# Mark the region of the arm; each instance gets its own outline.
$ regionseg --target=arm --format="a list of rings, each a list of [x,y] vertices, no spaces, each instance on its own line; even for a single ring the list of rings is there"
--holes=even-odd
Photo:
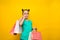
[[[23,17],[19,19],[19,25],[21,26],[22,25],[25,18],[23,18]],[[17,33],[14,33],[14,35],[17,35]]]
[[[25,19],[25,17],[23,17],[19,19],[19,24],[21,27]]]

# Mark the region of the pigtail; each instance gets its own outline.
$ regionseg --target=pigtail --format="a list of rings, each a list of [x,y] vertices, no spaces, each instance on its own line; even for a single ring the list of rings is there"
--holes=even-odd
[[[24,11],[24,9],[21,10]]]
[[[27,10],[30,11],[30,9]]]
[[[22,9],[22,13],[24,11],[30,11],[30,9]]]

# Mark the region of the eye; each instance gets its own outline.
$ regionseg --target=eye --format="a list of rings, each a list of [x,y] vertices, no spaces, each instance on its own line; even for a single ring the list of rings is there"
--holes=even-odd
[[[25,12],[24,14],[26,14]]]

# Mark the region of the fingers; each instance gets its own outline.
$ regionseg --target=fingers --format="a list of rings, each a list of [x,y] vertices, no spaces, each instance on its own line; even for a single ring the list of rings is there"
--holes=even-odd
[[[17,35],[17,33],[14,33],[14,35]]]

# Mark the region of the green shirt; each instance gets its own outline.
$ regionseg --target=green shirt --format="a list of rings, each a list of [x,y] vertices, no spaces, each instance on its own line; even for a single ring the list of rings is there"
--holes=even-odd
[[[32,30],[32,21],[30,20],[24,20],[22,27],[23,33],[22,31],[21,38],[21,39],[28,40],[29,34]]]

